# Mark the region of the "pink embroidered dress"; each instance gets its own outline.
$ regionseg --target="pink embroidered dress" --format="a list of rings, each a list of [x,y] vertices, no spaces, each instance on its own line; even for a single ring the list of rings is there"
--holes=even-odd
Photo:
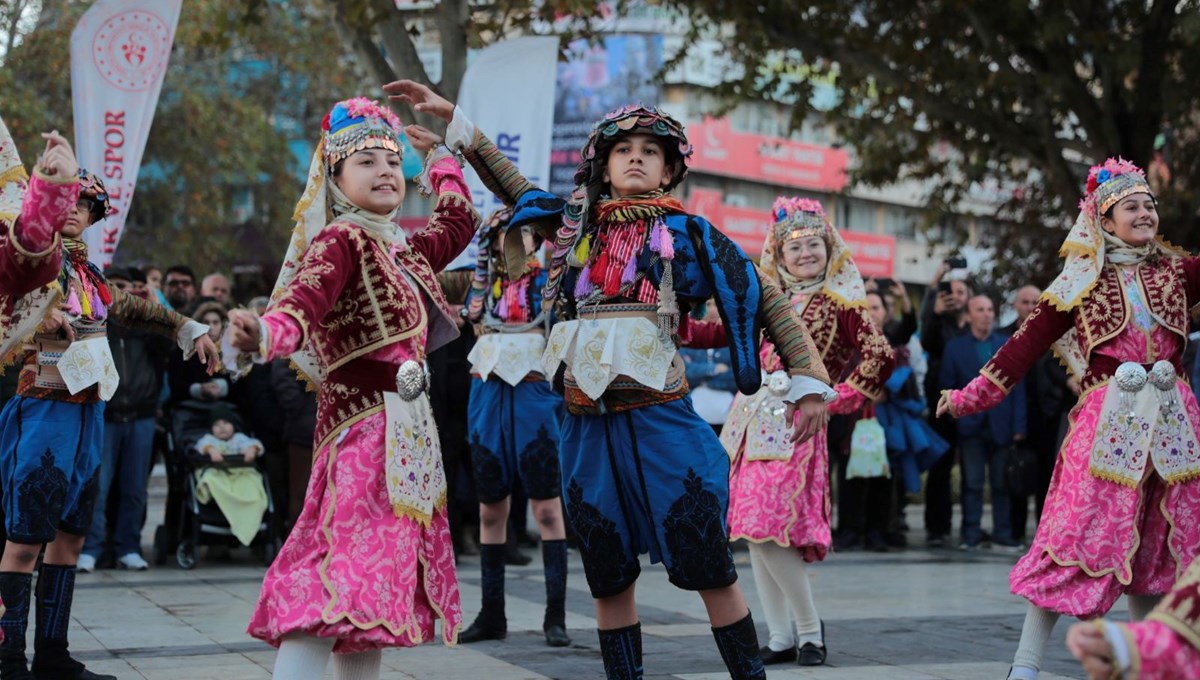
[[[756,395],[737,394],[720,438],[731,458],[728,520],[730,538],[797,548],[806,562],[823,560],[831,544],[827,438],[825,428],[804,443],[792,445],[782,394],[787,385],[778,372],[783,367],[771,343],[764,341],[759,355],[768,377]],[[856,353],[860,360],[848,377],[834,388],[838,396],[829,406],[830,413],[847,414],[861,409],[866,399],[879,399],[896,360],[888,342],[866,313],[864,284],[846,246],[817,201],[780,198],[775,202],[776,222],[770,227],[763,251],[762,266],[765,272],[793,289],[804,289],[776,260],[778,249],[785,241],[819,235],[827,243],[827,267],[820,286],[792,297],[794,309],[811,334],[829,377],[836,379],[846,374]]]
[[[1068,348],[1088,359],[1081,397],[1070,415],[1070,426],[1054,470],[1042,517],[1030,549],[1010,573],[1011,590],[1041,608],[1086,619],[1105,614],[1121,594],[1150,595],[1166,593],[1200,552],[1200,452],[1196,433],[1200,425],[1200,409],[1186,381],[1176,377],[1158,404],[1151,403],[1149,419],[1129,412],[1140,402],[1117,402],[1118,408],[1105,410],[1106,398],[1121,399],[1118,384],[1110,378],[1125,361],[1148,367],[1159,361],[1169,362],[1180,376],[1186,332],[1186,309],[1200,301],[1200,259],[1178,257],[1129,267],[1105,266],[1089,296],[1068,313],[1044,299],[1017,332],[964,390],[949,393],[955,417],[985,410],[997,404],[1050,344],[1071,330]],[[1147,383],[1139,394],[1159,389]]]
[[[455,642],[462,620],[439,451],[435,468],[418,469],[414,463],[423,451],[400,449],[394,461],[413,478],[396,482],[432,490],[432,512],[399,507],[389,489],[392,466],[384,392],[395,392],[397,370],[408,360],[423,361],[427,347],[446,342],[445,329],[454,327],[435,274],[468,245],[477,222],[461,172],[452,159],[444,158],[428,172],[439,197],[428,227],[401,244],[388,244],[350,223],[334,221],[314,237],[290,283],[263,317],[268,358],[290,355],[311,346],[325,375],[319,390],[315,457],[303,509],[286,543],[267,573],[247,632],[276,646],[289,632],[336,638],[334,653],[350,653],[388,646],[413,646],[436,639],[435,624],[440,622],[442,640],[449,645]],[[420,446],[436,443],[436,431],[421,437]]]

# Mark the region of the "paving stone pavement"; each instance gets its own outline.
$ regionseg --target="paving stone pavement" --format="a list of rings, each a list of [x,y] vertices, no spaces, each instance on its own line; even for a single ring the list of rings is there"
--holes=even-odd
[[[815,669],[769,666],[769,677],[850,680],[1003,679],[1020,633],[1026,602],[1008,593],[1007,574],[1016,556],[999,553],[914,549],[884,554],[852,552],[836,554],[810,570],[816,602],[827,627],[828,665]],[[71,631],[71,649],[95,671],[115,674],[123,680],[245,680],[269,678],[275,650],[245,635],[245,626],[260,588],[264,568],[246,550],[237,550],[230,561],[201,561],[194,570],[184,571],[171,564],[144,572],[102,571],[80,576]],[[544,592],[539,551],[531,551],[536,561],[528,567],[510,567],[507,593],[508,639],[451,648],[436,645],[383,652],[384,679],[459,680],[603,679],[593,613],[577,554],[571,552],[567,625],[574,640],[570,648],[546,648],[540,630]],[[726,678],[699,597],[670,586],[661,567],[646,564],[636,589],[645,636],[645,677],[658,679],[715,680]],[[1042,676],[1046,680],[1084,677],[1063,646],[1068,621],[1061,621],[1050,640]],[[462,596],[468,624],[479,607],[478,558],[467,557],[458,565]],[[746,552],[738,552],[739,574],[753,610],[760,611]],[[150,517],[161,517],[161,484],[155,484]],[[758,616],[760,640],[766,641],[765,627]],[[1113,617],[1126,618],[1122,602]],[[147,545],[155,524],[147,527]]]

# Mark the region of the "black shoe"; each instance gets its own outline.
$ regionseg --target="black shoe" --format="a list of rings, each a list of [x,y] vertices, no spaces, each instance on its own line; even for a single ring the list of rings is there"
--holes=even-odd
[[[835,551],[846,551],[861,548],[863,544],[863,538],[858,532],[850,530],[846,530],[839,533],[833,542]]]
[[[571,645],[571,640],[566,631],[565,627],[559,624],[552,624],[544,627],[544,633],[547,645],[553,647],[565,647]]]
[[[824,622],[821,620],[821,636],[822,644],[818,645],[811,642],[807,642],[800,646],[797,655],[797,665],[802,666],[817,666],[824,665],[827,657],[827,648],[825,644],[826,639]]]
[[[23,650],[20,654],[7,658],[0,659],[0,677],[4,680],[34,680],[34,677],[28,669],[28,665]]]
[[[39,666],[36,655],[33,663],[34,672],[29,676],[35,680],[117,680],[117,676],[96,673],[87,669],[83,664],[68,657],[52,665],[46,663],[46,667]]]
[[[796,660],[797,656],[797,650],[794,645],[785,650],[779,651],[772,650],[767,646],[760,648],[760,656],[764,665],[768,665],[791,662]]]
[[[944,548],[946,545],[946,534],[930,533],[927,538],[926,545],[930,548]]]
[[[885,534],[884,539],[887,546],[893,548],[903,549],[908,547],[908,543],[906,535],[898,531]]]
[[[868,531],[866,535],[865,546],[866,550],[870,552],[887,552],[888,546],[882,534],[877,531]]]
[[[506,621],[487,621],[483,616],[479,616],[466,630],[459,634],[458,643],[467,644],[488,640],[502,640],[506,638],[507,632]]]

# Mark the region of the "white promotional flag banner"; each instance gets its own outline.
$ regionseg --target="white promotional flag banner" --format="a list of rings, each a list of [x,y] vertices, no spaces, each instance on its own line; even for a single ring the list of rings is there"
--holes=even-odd
[[[143,154],[166,69],[183,0],[97,0],[81,19],[71,35],[71,76],[75,132],[75,148],[80,166],[99,176],[105,182],[114,211],[109,217],[87,230],[83,236],[89,247],[90,259],[103,269],[111,264],[125,224]]]
[[[531,36],[500,42],[481,51],[472,61],[465,72],[459,92],[458,104],[475,125],[486,134],[533,184],[545,187],[549,177],[551,142],[556,90],[558,49],[558,37]],[[485,219],[504,204],[488,191],[476,173],[468,165],[465,174],[475,207]],[[474,266],[476,248],[474,244],[447,268],[453,269]]]

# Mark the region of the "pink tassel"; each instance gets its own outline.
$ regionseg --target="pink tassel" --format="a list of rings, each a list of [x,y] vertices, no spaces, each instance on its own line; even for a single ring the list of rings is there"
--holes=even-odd
[[[76,317],[82,313],[82,309],[76,288],[76,287],[68,282],[70,290],[66,303],[67,311]]]
[[[502,320],[507,320],[508,318],[509,307],[508,298],[508,292],[506,291],[501,296],[498,302],[497,309],[497,316]]]
[[[527,308],[528,292],[528,288],[529,282],[528,278],[523,278],[518,287],[516,295],[516,301],[518,308],[523,310]]]
[[[659,220],[655,228],[655,235],[659,237],[659,253],[661,258],[665,260],[672,260],[674,256],[673,239],[664,221]]]
[[[622,286],[632,283],[636,274],[636,264],[637,258],[636,253],[630,257],[622,273],[621,282]]]
[[[657,221],[651,228],[651,233],[649,247],[652,252],[660,253],[661,251],[662,232],[657,228],[659,223]]]
[[[589,263],[579,274],[576,283],[574,292],[576,299],[582,299],[588,297],[592,292],[593,287],[590,280],[591,276],[591,266]]]

